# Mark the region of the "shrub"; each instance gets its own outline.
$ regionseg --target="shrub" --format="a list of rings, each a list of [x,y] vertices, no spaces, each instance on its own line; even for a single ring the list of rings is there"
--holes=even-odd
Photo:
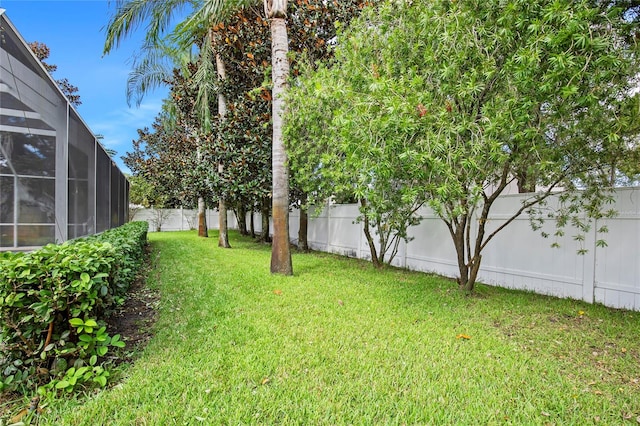
[[[70,391],[84,383],[95,383],[104,387],[108,373],[101,363],[109,346],[124,347],[118,335],[108,336],[104,319],[117,305],[122,303],[127,290],[136,277],[144,259],[144,250],[148,226],[147,222],[133,222],[97,235],[68,242],[59,245],[51,244],[31,253],[3,253],[0,257],[0,390],[23,390],[41,385]]]

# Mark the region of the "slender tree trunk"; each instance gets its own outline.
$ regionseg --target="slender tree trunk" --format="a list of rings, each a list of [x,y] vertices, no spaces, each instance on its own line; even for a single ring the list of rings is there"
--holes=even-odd
[[[381,265],[383,265],[385,261],[385,257],[389,247],[388,248],[389,242],[390,230],[385,230],[382,222],[379,217],[376,221],[376,225],[378,232],[379,249],[378,262]]]
[[[468,267],[466,261],[465,236],[465,232],[467,224],[465,216],[454,217],[450,220],[444,220],[450,233],[456,252],[458,268],[459,268],[459,274],[458,283],[460,288],[465,288],[468,282]]]
[[[219,216],[219,239],[218,246],[224,248],[231,248],[228,237],[228,232],[227,209],[225,199],[222,197],[220,197],[218,206]],[[222,164],[219,164],[219,172],[222,173],[221,169],[223,168]]]
[[[366,214],[367,204],[365,199],[360,199],[362,210],[364,217],[364,223],[363,230],[369,246],[372,261],[373,265],[377,268],[381,268],[382,266],[379,260],[373,237],[371,234],[370,229],[368,216]]]
[[[268,16],[271,20],[272,56],[272,79],[273,83],[272,96],[273,100],[272,111],[273,121],[272,164],[273,183],[272,206],[272,212],[274,227],[271,263],[271,272],[286,275],[293,275],[289,236],[289,193],[287,156],[282,137],[282,117],[285,111],[284,94],[287,88],[287,79],[289,75],[288,50],[288,40],[286,22],[286,0],[264,0]]]
[[[465,291],[472,292],[474,289],[478,273],[481,265],[482,257],[481,253],[482,251],[488,217],[491,206],[495,200],[494,196],[489,198],[485,199],[478,223],[478,229],[475,238],[475,242],[473,246],[473,257],[471,257],[471,241],[467,241],[468,251],[469,251],[468,255],[470,259],[468,263],[469,269],[469,277],[464,289]],[[473,218],[471,215],[467,223],[467,227],[469,226]],[[467,239],[470,239],[469,233],[467,233]]]
[[[458,283],[461,289],[466,289],[468,285],[469,281],[469,269],[466,260],[464,238],[464,233],[462,228],[457,228],[454,237],[454,245],[456,250],[459,273]]]
[[[301,198],[300,217],[300,221],[298,235],[298,249],[305,252],[309,251],[308,242],[308,216],[306,208],[303,207],[306,202],[306,193]]]
[[[231,248],[228,238],[227,212],[226,204],[223,198],[220,198],[218,207],[219,211],[219,239],[218,246],[224,248]]]
[[[251,237],[255,239],[256,238],[255,229],[254,212],[253,207],[250,212],[250,233]]]
[[[246,223],[246,219],[247,211],[245,204],[239,203],[235,212],[236,212],[236,216],[238,224],[238,228],[241,235],[245,236],[248,235]]]
[[[228,232],[227,213],[226,202],[223,194],[220,194],[219,205],[219,241],[218,246],[224,248],[231,248],[228,237]],[[218,95],[218,111],[221,121],[225,119],[227,110],[225,95],[221,92]],[[226,73],[224,63],[219,54],[216,54],[216,66],[219,80],[224,81],[226,78]],[[221,163],[218,164],[218,172],[221,177],[224,172],[224,165]]]
[[[481,264],[482,257],[481,252],[482,251],[487,219],[492,201],[485,201],[481,215],[478,221],[478,229],[474,237],[475,241],[471,245],[471,236],[470,227],[473,220],[473,214],[462,215],[449,227],[455,246],[460,276],[458,280],[459,288],[467,292],[473,292]]]
[[[263,201],[261,210],[262,228],[261,234],[260,241],[267,243],[271,241],[270,234],[270,227],[269,218],[270,214],[269,207],[269,201],[266,197]]]
[[[616,181],[616,162],[617,161],[613,160],[611,166],[610,174],[609,179],[609,183],[612,188],[615,187]]]
[[[208,230],[206,218],[206,206],[205,202],[204,197],[199,197],[198,200],[198,236],[203,237],[208,237]]]
[[[469,272],[469,277],[466,284],[463,288],[466,292],[473,292],[477,278],[477,277],[481,263],[482,256],[477,254],[470,263]]]
[[[519,193],[526,193],[535,192],[535,182],[531,182],[527,173],[525,169],[516,174],[517,176],[517,185]]]

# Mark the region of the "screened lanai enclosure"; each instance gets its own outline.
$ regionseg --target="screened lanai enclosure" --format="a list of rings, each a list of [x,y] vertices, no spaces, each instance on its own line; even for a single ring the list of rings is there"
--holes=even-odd
[[[128,218],[128,181],[60,90],[55,82],[33,54],[1,8],[0,11],[0,250],[27,249],[96,233],[124,224]]]

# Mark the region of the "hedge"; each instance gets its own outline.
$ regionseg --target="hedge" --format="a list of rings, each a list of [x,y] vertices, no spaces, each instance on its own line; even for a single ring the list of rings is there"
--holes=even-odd
[[[15,390],[28,393],[38,387],[51,392],[62,390],[70,391],[86,385],[105,385],[109,374],[104,365],[104,356],[110,347],[124,347],[119,335],[109,336],[106,331],[105,318],[119,305],[123,303],[127,290],[136,278],[143,263],[148,227],[147,222],[133,222],[96,235],[59,244],[50,244],[30,253],[15,253],[7,252],[0,254],[0,391]]]

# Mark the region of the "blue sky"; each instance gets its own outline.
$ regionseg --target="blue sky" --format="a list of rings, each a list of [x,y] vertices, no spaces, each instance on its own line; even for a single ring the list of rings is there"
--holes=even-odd
[[[137,138],[137,129],[150,126],[161,108],[162,100],[169,93],[166,88],[159,89],[145,97],[140,107],[128,106],[126,100],[126,83],[130,67],[130,57],[141,46],[142,31],[126,39],[117,50],[104,57],[102,55],[105,36],[104,28],[115,9],[115,2],[104,0],[0,0],[0,6],[23,37],[27,42],[38,41],[46,44],[52,51],[47,62],[59,66],[52,76],[57,79],[66,78],[78,88],[82,103],[77,110],[93,132],[104,136],[103,145],[118,151],[114,158],[122,170],[128,172],[120,157],[132,149],[132,140]]]

